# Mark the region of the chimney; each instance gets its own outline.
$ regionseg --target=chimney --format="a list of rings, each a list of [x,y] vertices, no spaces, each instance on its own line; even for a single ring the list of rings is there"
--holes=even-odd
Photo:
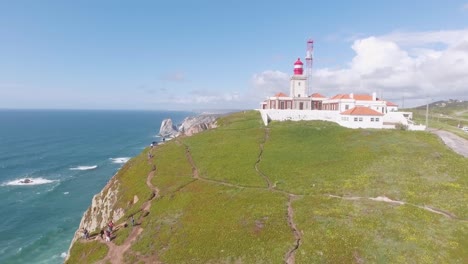
[[[376,92],[373,92],[372,95],[372,100],[375,101],[376,101],[377,97],[376,99]]]
[[[354,94],[353,93],[349,93],[351,94],[349,95],[351,99],[354,99]]]

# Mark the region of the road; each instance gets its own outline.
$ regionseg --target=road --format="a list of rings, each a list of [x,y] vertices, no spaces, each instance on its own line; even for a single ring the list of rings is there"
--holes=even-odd
[[[468,140],[462,138],[450,132],[441,130],[431,130],[431,132],[439,136],[447,146],[457,153],[467,158],[468,158]]]

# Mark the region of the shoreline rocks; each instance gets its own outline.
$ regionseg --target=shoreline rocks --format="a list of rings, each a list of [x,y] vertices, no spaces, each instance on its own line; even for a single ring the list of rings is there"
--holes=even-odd
[[[202,115],[188,117],[184,119],[184,121],[177,128],[173,123],[171,119],[166,119],[162,121],[159,133],[158,135],[162,137],[170,138],[174,138],[182,135],[189,136],[210,129],[218,127],[216,123],[217,118],[221,116],[221,114],[200,114]]]

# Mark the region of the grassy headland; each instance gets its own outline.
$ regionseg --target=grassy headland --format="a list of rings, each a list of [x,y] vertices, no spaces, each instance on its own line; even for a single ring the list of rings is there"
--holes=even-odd
[[[153,161],[149,164],[145,152],[128,163],[130,167],[118,173],[114,180],[119,181],[119,194],[123,203],[135,195],[144,197],[151,191],[145,184],[150,166],[154,163],[157,169],[151,183],[159,189],[160,196],[152,202],[148,216],[142,218],[141,226],[144,230],[125,253],[125,260],[130,263],[146,260],[155,260],[165,263],[284,263],[288,254],[293,254],[297,263],[465,263],[468,259],[468,160],[449,150],[436,136],[429,133],[391,130],[351,130],[326,122],[273,122],[267,127],[263,126],[258,112],[250,111],[230,115],[219,120],[217,129],[171,141],[155,149]],[[80,256],[87,256],[96,250],[77,242],[71,252],[70,264]],[[134,204],[126,202],[126,215],[139,209],[141,202]],[[384,202],[383,196],[395,202]]]

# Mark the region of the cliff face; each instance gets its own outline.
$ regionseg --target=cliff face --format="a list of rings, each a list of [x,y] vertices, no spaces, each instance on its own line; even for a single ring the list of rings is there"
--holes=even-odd
[[[202,115],[191,117],[186,117],[179,127],[174,126],[171,119],[167,119],[163,120],[160,130],[159,135],[163,137],[167,137],[171,138],[176,137],[182,135],[190,136],[197,133],[213,128],[217,128],[216,119],[221,115],[215,114],[205,114],[207,115]]]
[[[162,121],[160,129],[159,135],[163,137],[173,137],[173,136],[178,134],[178,130],[176,126],[173,123],[171,119],[166,119]]]
[[[99,231],[102,228],[106,227],[109,221],[117,222],[124,214],[124,210],[121,208],[115,208],[116,202],[117,202],[119,182],[113,177],[100,193],[96,194],[92,199],[91,205],[84,213],[80,223],[79,227],[75,233],[71,243],[70,248],[74,243],[77,240],[83,235],[82,229],[84,228],[91,232]]]
[[[193,117],[189,117],[185,118],[185,119],[179,128],[180,133],[184,134],[182,135],[190,136],[197,133],[202,132],[202,131],[217,127],[216,120],[219,116],[220,115],[201,115],[199,116]]]

